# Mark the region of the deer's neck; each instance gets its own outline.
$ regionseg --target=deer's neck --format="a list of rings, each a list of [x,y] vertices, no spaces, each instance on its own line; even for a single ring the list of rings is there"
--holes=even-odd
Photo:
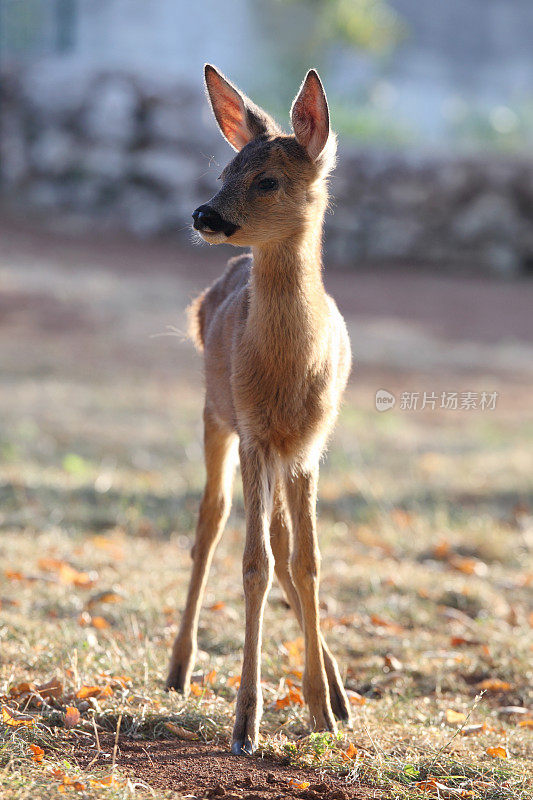
[[[248,318],[248,333],[253,336],[255,348],[260,352],[268,353],[269,357],[282,360],[308,359],[322,339],[327,317],[327,299],[322,278],[321,244],[319,237],[308,237],[304,239],[265,245],[253,249],[254,259],[250,283],[250,300]]]

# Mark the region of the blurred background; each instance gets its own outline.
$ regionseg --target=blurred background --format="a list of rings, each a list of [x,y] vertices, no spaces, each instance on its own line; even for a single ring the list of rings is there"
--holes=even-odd
[[[327,86],[333,122],[341,141],[340,167],[333,182],[335,213],[328,218],[328,258],[356,270],[366,263],[407,263],[446,270],[515,276],[529,274],[533,263],[533,171],[528,157],[533,137],[533,55],[530,48],[533,8],[527,0],[451,0],[445,4],[415,0],[238,0],[230,5],[208,0],[199,7],[176,0],[2,0],[0,18],[2,73],[1,179],[4,195],[25,207],[62,212],[63,225],[129,230],[138,235],[170,234],[185,239],[189,211],[211,194],[216,171],[230,154],[217,132],[202,94],[203,62],[212,61],[287,127],[290,103],[308,66],[317,65]]]
[[[185,337],[185,307],[221,270],[235,248],[198,246],[190,241],[191,212],[216,192],[216,179],[234,151],[220,137],[203,93],[203,63],[212,62],[289,130],[289,106],[309,66],[317,66],[324,81],[340,146],[325,237],[325,282],[347,320],[354,354],[354,372],[321,476],[319,525],[323,551],[322,614],[349,688],[366,699],[378,780],[384,780],[382,753],[392,753],[400,784],[431,748],[444,746],[451,731],[443,715],[449,706],[469,713],[478,686],[511,687],[485,696],[470,722],[493,720],[480,737],[456,738],[457,752],[470,748],[466,763],[482,771],[494,724],[505,727],[512,756],[503,781],[526,754],[526,729],[498,716],[497,708],[531,704],[533,402],[533,4],[528,0],[215,0],[0,0],[0,564],[0,594],[4,692],[15,675],[38,681],[59,664],[71,664],[90,684],[102,670],[131,674],[158,725],[171,700],[160,692],[188,576],[189,554],[203,481],[201,360]],[[238,674],[242,636],[242,498],[237,484],[234,510],[214,564],[200,630],[199,669],[216,671],[217,707],[230,731],[235,689],[225,679]],[[279,642],[299,636],[275,587],[268,610],[265,678],[275,699],[288,657]],[[270,711],[265,730],[305,733],[301,707]],[[90,597],[74,570],[88,574],[99,595]],[[367,734],[358,728],[357,748]]]

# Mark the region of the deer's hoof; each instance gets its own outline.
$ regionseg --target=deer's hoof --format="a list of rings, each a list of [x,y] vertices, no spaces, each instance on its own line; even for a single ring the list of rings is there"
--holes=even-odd
[[[236,740],[232,743],[231,750],[232,754],[237,755],[252,755],[255,749],[255,747],[250,739],[248,737],[244,740],[240,739]]]
[[[187,670],[180,665],[173,667],[169,673],[166,681],[165,688],[166,692],[173,690],[181,694],[188,694],[189,690],[189,682],[187,679]]]

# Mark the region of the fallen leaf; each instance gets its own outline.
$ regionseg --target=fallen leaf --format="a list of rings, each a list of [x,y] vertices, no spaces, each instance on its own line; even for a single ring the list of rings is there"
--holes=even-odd
[[[458,725],[466,720],[466,715],[461,712],[457,712],[452,709],[447,709],[445,713],[446,721],[450,724]]]
[[[351,690],[347,690],[347,694],[349,701],[352,705],[364,705],[366,702],[366,698],[361,695],[357,692]]]
[[[26,682],[22,682],[15,685],[10,688],[9,693],[11,697],[16,698],[22,695],[29,693],[37,693],[37,688],[34,683]]]
[[[113,775],[111,775],[98,779],[92,779],[88,781],[89,785],[92,787],[106,786],[111,787],[120,787],[125,785],[126,781],[120,781],[116,779]]]
[[[508,753],[506,748],[502,746],[491,746],[486,749],[486,753],[490,756],[495,758],[508,759]]]
[[[119,593],[112,590],[108,590],[106,591],[100,592],[92,596],[87,602],[87,607],[90,608],[99,603],[105,603],[114,604],[122,602],[122,597]]]
[[[2,721],[6,726],[13,727],[33,727],[34,723],[35,723],[34,718],[29,715],[18,713],[6,706],[2,706]]]
[[[434,557],[439,560],[444,560],[450,555],[451,549],[450,545],[448,541],[443,539],[434,547],[433,552]]]
[[[86,699],[92,697],[96,697],[98,700],[102,697],[107,697],[112,696],[113,690],[111,686],[107,685],[103,687],[95,686],[91,686],[85,685],[80,688],[76,694],[77,699]]]
[[[456,570],[468,575],[485,575],[488,570],[487,566],[484,562],[471,558],[465,558],[457,556],[449,557],[449,564]]]
[[[532,728],[533,728],[533,719],[529,718],[528,719],[522,720],[518,723],[519,727]]]
[[[205,690],[201,685],[195,682],[191,682],[190,687],[190,692],[195,696],[200,696],[204,694]]]
[[[59,578],[61,583],[74,585],[79,588],[90,588],[95,584],[97,577],[85,572],[81,572],[72,567],[69,564],[63,563],[59,569]]]
[[[298,637],[297,639],[284,642],[283,647],[287,654],[290,665],[294,667],[298,667],[303,663],[304,641],[303,637]]]
[[[37,745],[30,743],[29,746],[33,754],[31,759],[37,763],[41,763],[43,761],[44,751],[42,748]]]
[[[28,576],[24,575],[19,571],[7,569],[4,571],[5,577],[9,580],[16,581],[33,580]]]
[[[49,572],[56,572],[61,583],[74,585],[83,588],[88,588],[95,583],[95,576],[89,574],[85,572],[80,572],[65,561],[54,558],[42,558],[38,560],[39,569]]]
[[[91,624],[95,629],[101,630],[109,628],[110,624],[104,617],[100,616],[94,616],[91,620]]]
[[[301,692],[297,687],[293,686],[289,686],[288,693],[284,697],[280,698],[276,701],[276,708],[281,709],[291,705],[291,704],[304,706],[305,702],[303,696]]]
[[[236,675],[234,676],[229,676],[227,680],[227,685],[229,686],[236,687],[240,687],[241,677],[240,675]]]
[[[95,535],[91,537],[90,542],[97,548],[106,551],[114,560],[121,560],[124,556],[124,550],[121,544],[111,538],[100,535]]]
[[[204,685],[211,684],[215,683],[217,675],[216,669],[212,669],[204,678],[204,682],[203,680]]]
[[[191,741],[199,739],[198,738],[197,734],[193,732],[171,722],[164,722],[164,728],[172,733],[179,738],[183,740],[187,740]]]
[[[352,759],[356,757],[358,753],[358,750],[356,746],[352,743],[350,743],[350,744],[345,752],[345,755],[350,759]]]
[[[43,699],[59,699],[62,697],[64,689],[63,683],[57,678],[54,678],[45,683],[37,686],[37,690]]]
[[[493,678],[489,678],[481,681],[476,686],[477,689],[493,692],[501,692],[508,691],[512,688],[510,683],[502,680]]]
[[[394,632],[399,633],[403,632],[404,628],[396,623],[387,620],[380,616],[376,614],[372,614],[370,619],[371,619],[372,624],[378,627],[384,627]]]
[[[224,609],[226,605],[224,601],[219,601],[208,607],[209,612],[210,611],[219,611]]]
[[[74,727],[79,723],[80,719],[80,714],[79,710],[75,707],[71,706],[67,706],[64,720],[64,724],[65,728],[70,729]]]
[[[83,611],[78,618],[78,624],[82,627],[86,627],[90,626],[100,630],[106,629],[110,627],[110,623],[102,616],[91,616],[87,611]]]
[[[305,781],[301,782],[299,782],[293,779],[292,778],[289,782],[289,786],[295,789],[299,790],[303,790],[307,789],[310,785],[310,782]]]

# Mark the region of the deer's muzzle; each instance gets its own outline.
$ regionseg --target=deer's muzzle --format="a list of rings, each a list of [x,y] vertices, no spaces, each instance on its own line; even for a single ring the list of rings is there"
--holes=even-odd
[[[224,219],[217,211],[207,204],[203,204],[192,213],[193,221],[193,227],[200,232],[209,233],[223,233],[228,237],[232,235],[236,230],[240,227]]]

